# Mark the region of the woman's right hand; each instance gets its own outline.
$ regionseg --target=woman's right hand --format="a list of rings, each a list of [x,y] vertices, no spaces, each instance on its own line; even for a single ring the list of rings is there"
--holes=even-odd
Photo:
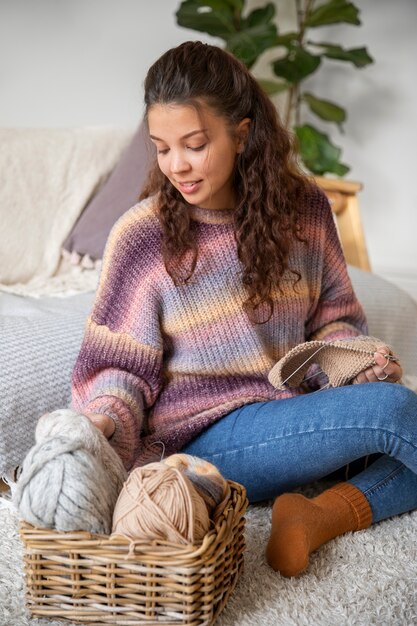
[[[115,423],[113,419],[107,415],[103,414],[95,413],[85,413],[86,417],[102,432],[108,440],[114,433],[115,429]]]

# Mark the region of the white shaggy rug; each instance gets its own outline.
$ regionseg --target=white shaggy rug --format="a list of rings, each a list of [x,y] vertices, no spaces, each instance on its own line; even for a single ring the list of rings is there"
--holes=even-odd
[[[296,579],[285,579],[271,570],[265,562],[264,551],[270,527],[270,507],[266,505],[250,506],[247,514],[245,570],[227,606],[217,621],[216,626],[409,626],[417,624],[417,512],[388,520],[361,532],[344,536],[326,545],[313,555],[309,571]],[[0,502],[0,626],[71,626],[69,621],[29,618],[24,607],[24,585],[21,561],[21,547],[17,529],[17,516],[9,506],[3,508]]]

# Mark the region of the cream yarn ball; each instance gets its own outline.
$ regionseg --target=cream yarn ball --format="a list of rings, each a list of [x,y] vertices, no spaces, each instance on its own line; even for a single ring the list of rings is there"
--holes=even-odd
[[[35,432],[36,443],[29,452],[23,463],[21,472],[13,492],[13,499],[23,519],[36,526],[51,528],[61,531],[86,530],[93,533],[106,534],[111,533],[113,510],[127,474],[120,458],[104,436],[87,417],[67,409],[61,409],[42,416],[38,421]]]
[[[117,492],[120,492],[127,477],[127,473],[119,456],[102,433],[86,416],[69,409],[60,409],[44,415],[39,418],[35,431],[35,439],[38,443],[52,437],[61,436],[72,438],[81,439],[85,449],[101,462],[109,478]]]
[[[70,439],[66,437],[53,437],[36,444],[31,449],[23,462],[22,470],[13,493],[13,500],[22,518],[34,526],[52,528],[61,531],[85,530],[94,533],[108,534],[111,529],[112,513],[118,494],[109,481],[102,465],[92,454],[85,450],[83,442],[79,439]]]

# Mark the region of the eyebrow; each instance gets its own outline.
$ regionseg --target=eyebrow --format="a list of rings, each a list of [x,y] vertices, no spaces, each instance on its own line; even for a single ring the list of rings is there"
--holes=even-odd
[[[180,138],[181,140],[186,139],[196,134],[203,133],[207,132],[207,129],[205,128],[197,130],[195,130],[190,132],[186,134]],[[150,138],[154,140],[163,142],[164,140],[155,136],[150,134]]]

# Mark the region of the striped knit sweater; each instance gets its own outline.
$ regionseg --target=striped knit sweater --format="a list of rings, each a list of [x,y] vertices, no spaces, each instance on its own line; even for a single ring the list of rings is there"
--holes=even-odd
[[[294,289],[292,273],[285,274],[281,290],[273,294],[274,314],[267,323],[257,325],[250,322],[241,305],[247,296],[239,278],[240,266],[235,242],[232,211],[191,208],[192,225],[197,239],[199,254],[194,274],[186,285],[176,287],[165,269],[161,254],[161,234],[155,198],[147,199],[125,213],[113,228],[106,246],[98,290],[73,374],[73,407],[79,411],[103,413],[115,419],[116,431],[110,440],[128,469],[171,453],[178,451],[202,430],[235,408],[250,402],[289,398],[301,392],[295,389],[275,390],[268,381],[268,373],[275,363],[294,346],[307,340],[327,340],[344,338],[366,333],[364,313],[352,289],[331,211],[325,196],[318,190],[313,192],[302,212],[303,233],[308,243],[295,242],[290,255],[290,266],[299,270],[302,278]]]

